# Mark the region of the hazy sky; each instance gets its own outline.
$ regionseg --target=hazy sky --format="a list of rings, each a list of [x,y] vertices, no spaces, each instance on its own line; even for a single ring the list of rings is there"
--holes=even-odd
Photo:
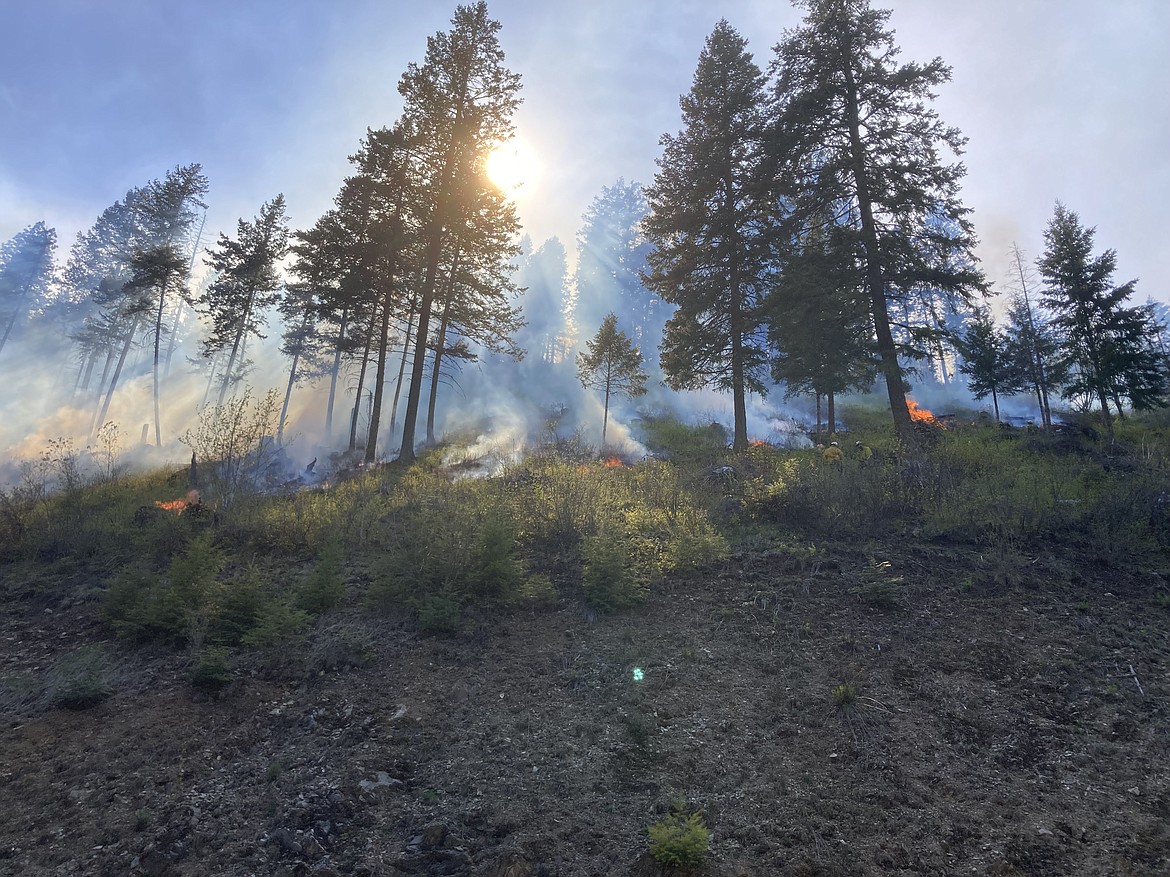
[[[455,3],[378,0],[0,0],[0,241],[39,219],[57,227],[63,256],[77,233],[129,188],[161,176],[174,165],[201,162],[211,183],[208,231],[233,230],[238,216],[252,217],[264,201],[283,191],[294,227],[307,227],[329,206],[365,128],[390,125],[402,108],[395,84],[408,63],[423,59],[426,36],[447,27]],[[1170,301],[1170,259],[1164,210],[1170,190],[1170,0],[887,0],[904,59],[925,61],[939,54],[953,67],[953,81],[942,88],[935,108],[969,137],[964,201],[973,208],[985,270],[995,283],[1006,276],[1005,250],[1014,239],[1034,258],[1057,198],[1098,228],[1097,244],[1119,251],[1118,282],[1139,276],[1138,296]],[[703,39],[723,16],[747,38],[759,64],[766,68],[782,31],[800,18],[785,0],[492,0],[488,9],[503,25],[501,40],[511,68],[522,74],[524,103],[515,121],[542,169],[520,198],[521,217],[535,241],[557,234],[570,249],[582,213],[599,190],[620,177],[645,183],[653,177],[660,134],[679,129],[678,95],[688,90]]]

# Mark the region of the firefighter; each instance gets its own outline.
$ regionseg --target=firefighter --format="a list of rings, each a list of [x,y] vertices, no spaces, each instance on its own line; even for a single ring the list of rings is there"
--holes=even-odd
[[[858,457],[862,463],[866,463],[872,460],[874,451],[860,440],[856,442],[855,446],[857,450]]]
[[[824,462],[831,464],[839,464],[843,458],[843,453],[840,448],[838,442],[832,441],[829,446],[824,451],[822,455]]]

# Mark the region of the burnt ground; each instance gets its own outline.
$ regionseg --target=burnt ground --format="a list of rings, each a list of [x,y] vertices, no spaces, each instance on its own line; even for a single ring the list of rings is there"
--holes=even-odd
[[[405,625],[363,615],[355,605],[323,618],[307,642],[279,653],[247,656],[229,686],[216,697],[191,688],[186,657],[161,650],[127,651],[101,626],[91,588],[64,600],[25,595],[11,579],[0,631],[1,674],[10,679],[37,674],[78,643],[104,641],[120,659],[116,694],[86,711],[10,706],[0,739],[0,873],[19,875],[593,875],[658,873],[646,854],[646,829],[680,798],[701,811],[713,837],[707,875],[1170,875],[1170,724],[1167,720],[1170,610],[1160,576],[1053,556],[990,556],[951,546],[835,548],[811,562],[784,551],[742,554],[705,573],[661,583],[642,607],[597,619],[572,595],[537,610],[465,620],[460,636],[422,639]]]

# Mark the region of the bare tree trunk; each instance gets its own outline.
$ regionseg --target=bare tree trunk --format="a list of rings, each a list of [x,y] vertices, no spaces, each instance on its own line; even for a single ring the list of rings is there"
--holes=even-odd
[[[375,462],[379,426],[384,390],[389,333],[390,301],[389,283],[382,302],[382,318],[379,333],[379,343],[374,394],[368,427],[368,434],[364,460],[368,464]]]
[[[835,399],[835,394],[831,391],[826,394],[828,430],[830,438],[835,434],[836,428]]]
[[[348,450],[352,452],[357,450],[357,428],[360,409],[361,397],[364,387],[365,377],[368,365],[374,325],[377,314],[377,308],[371,312],[369,326],[367,327],[365,345],[362,356],[360,371],[351,418]]]
[[[115,371],[112,377],[103,403],[97,416],[91,426],[89,435],[91,440],[95,431],[104,423],[110,404],[113,395],[117,385],[139,323],[139,317],[135,316],[124,338],[123,346],[119,357]]]
[[[440,367],[445,345],[446,335],[449,323],[450,305],[444,309],[441,319],[439,331],[435,346],[430,388],[429,392],[427,425],[426,430],[428,444],[434,444],[436,440],[434,430],[436,404],[440,375]]]
[[[390,430],[391,439],[396,429],[396,420],[399,401],[404,378],[407,356],[411,345],[415,314],[415,297],[412,295],[407,327],[396,384],[391,411]]]
[[[344,345],[348,319],[348,308],[344,308],[342,312],[332,368],[330,374],[330,385],[327,403],[325,426],[325,436],[327,444],[331,444],[332,438],[333,417],[342,350]]]
[[[280,448],[283,444],[283,436],[284,428],[290,401],[291,394],[295,381],[300,352],[298,350],[293,357],[280,417],[277,427],[276,445]]]
[[[161,334],[165,307],[167,287],[169,286],[170,274],[164,276],[159,292],[159,304],[156,319],[154,337],[153,364],[153,396],[155,439],[155,447],[161,447],[160,389],[160,373],[159,369],[160,361]]]

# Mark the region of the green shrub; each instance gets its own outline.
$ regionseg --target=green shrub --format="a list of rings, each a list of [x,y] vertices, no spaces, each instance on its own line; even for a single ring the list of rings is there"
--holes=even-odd
[[[516,535],[514,526],[503,515],[494,515],[485,520],[480,531],[472,557],[472,564],[466,588],[470,597],[477,603],[506,603],[519,592],[524,579],[524,565],[516,556]]]
[[[710,838],[709,831],[698,812],[693,812],[687,815],[675,812],[649,827],[650,852],[654,859],[666,867],[680,867],[701,865],[708,851]]]
[[[630,554],[628,546],[620,538],[610,535],[597,535],[586,540],[582,548],[583,568],[582,580],[586,598],[590,605],[602,612],[610,612],[624,609],[637,604],[645,597],[643,591],[637,584],[630,569]]]
[[[228,664],[228,649],[221,647],[210,647],[201,651],[192,663],[189,673],[190,683],[195,687],[214,692],[218,691],[230,684],[233,679],[233,674]]]
[[[278,599],[271,599],[262,605],[252,627],[240,639],[241,643],[248,646],[263,648],[271,648],[286,643],[295,635],[303,631],[308,625],[310,618],[308,613],[291,605],[286,601]]]
[[[342,549],[336,541],[331,541],[323,548],[313,571],[298,591],[295,598],[295,604],[297,608],[316,614],[320,614],[336,607],[345,596],[345,585],[342,575]]]
[[[433,635],[448,635],[454,633],[458,628],[460,606],[458,600],[453,595],[442,593],[427,594],[419,603],[418,610],[418,618],[420,629],[423,633]]]
[[[647,414],[639,418],[638,425],[643,443],[655,454],[680,466],[706,466],[716,463],[726,455],[730,436],[725,428],[714,422],[702,426],[683,423],[673,417]]]
[[[89,708],[104,700],[114,692],[112,667],[109,655],[99,646],[82,646],[59,660],[49,672],[47,683],[49,699],[53,705],[76,710]]]

